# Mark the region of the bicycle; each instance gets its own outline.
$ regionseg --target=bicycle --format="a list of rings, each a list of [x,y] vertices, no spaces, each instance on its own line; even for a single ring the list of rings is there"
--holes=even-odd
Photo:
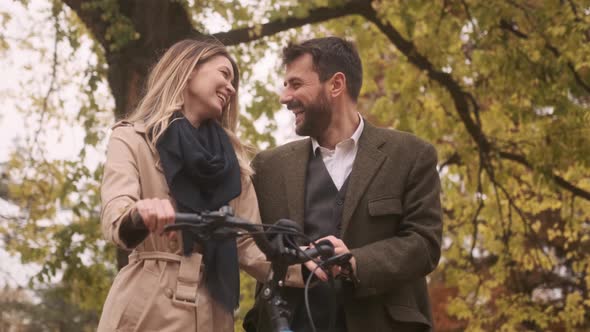
[[[217,211],[205,211],[198,213],[175,213],[175,223],[164,226],[164,232],[181,230],[190,232],[194,234],[197,242],[203,242],[210,239],[220,240],[242,236],[251,236],[256,244],[271,263],[271,279],[264,283],[260,295],[263,301],[263,309],[268,312],[274,332],[293,332],[289,326],[289,319],[292,314],[288,308],[287,303],[281,296],[281,292],[289,265],[301,264],[319,257],[321,260],[316,268],[324,268],[331,279],[332,277],[328,269],[336,264],[346,270],[351,271],[349,260],[353,256],[349,253],[334,256],[334,247],[330,242],[325,240],[316,243],[312,241],[299,229],[299,225],[295,222],[287,219],[281,219],[274,224],[254,224],[233,215],[232,209],[227,205]],[[315,273],[314,269],[306,280],[304,293],[307,315],[313,331],[315,331],[315,326],[312,319],[307,293],[312,278]],[[301,237],[314,246],[303,250],[295,242],[295,237]],[[143,223],[139,214],[135,213],[132,218],[134,224],[139,225]]]

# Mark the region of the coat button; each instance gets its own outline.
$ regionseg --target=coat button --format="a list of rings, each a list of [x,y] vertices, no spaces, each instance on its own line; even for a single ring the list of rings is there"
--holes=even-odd
[[[168,288],[165,288],[164,293],[164,294],[166,297],[171,299],[173,297],[173,293],[172,289]]]
[[[336,204],[340,206],[343,204],[343,201],[339,199],[339,200],[336,201]]]

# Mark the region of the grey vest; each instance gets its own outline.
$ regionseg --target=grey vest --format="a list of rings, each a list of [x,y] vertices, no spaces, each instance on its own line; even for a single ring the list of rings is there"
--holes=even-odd
[[[348,184],[348,177],[339,191],[337,189],[322,159],[321,153],[317,151],[315,156],[312,151],[308,165],[306,180],[305,199],[304,222],[304,232],[313,240],[330,235],[340,237],[341,229],[342,213],[346,191]]]
[[[343,206],[348,182],[348,177],[339,191],[337,189],[322,159],[321,153],[317,151],[315,155],[312,153],[309,160],[306,178],[304,222],[304,233],[314,240],[330,235],[340,237]],[[325,283],[321,283],[309,290],[309,300],[314,322],[318,332],[327,330],[330,324],[330,318],[335,319],[334,326],[336,331],[346,331],[343,308],[337,301],[337,294]],[[294,331],[309,331],[312,329],[309,325],[304,302],[302,300],[295,310],[292,326]]]

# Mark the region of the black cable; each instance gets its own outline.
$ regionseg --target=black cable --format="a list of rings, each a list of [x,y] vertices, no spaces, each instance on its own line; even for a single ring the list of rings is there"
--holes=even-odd
[[[283,234],[295,235],[295,236],[303,238],[306,242],[313,243],[313,242],[309,236],[298,230],[295,230],[292,228],[280,225],[268,224],[253,224],[256,225],[262,225],[263,228],[267,228],[280,230],[284,230],[286,232]]]
[[[325,267],[326,261],[321,261],[318,265],[314,270],[314,275],[317,268],[321,267],[326,273],[328,276],[328,284],[330,288],[330,291],[332,295],[332,300],[334,300],[337,295],[335,285],[335,279],[330,271],[328,271],[329,267]],[[337,311],[331,310],[330,314],[329,321],[328,331],[332,331],[334,330]],[[337,300],[332,301],[332,309],[337,308]],[[309,315],[309,308],[308,313]]]
[[[329,308],[330,312],[328,328],[328,331],[330,332],[334,331],[334,328],[336,324],[337,315],[338,311],[338,304],[337,293],[335,285],[335,279],[330,277],[329,281],[330,295],[331,308]]]
[[[309,297],[308,293],[309,291],[309,287],[311,280],[315,274],[316,270],[322,266],[318,265],[313,269],[313,270],[311,274],[308,277],[305,284],[304,291],[304,299],[306,310],[307,315],[310,325],[312,329],[312,332],[316,332],[316,328],[311,313],[311,311],[309,303]]]
[[[283,231],[282,235],[283,234],[292,235],[302,238],[307,242],[312,243],[314,242],[307,235],[300,231],[287,226],[271,224],[261,224],[247,223],[232,221],[225,221],[228,223],[232,224],[234,227],[243,229],[243,224],[250,225],[256,227],[260,227],[263,229],[273,229],[279,231]],[[246,230],[247,233],[258,234],[258,232],[251,232]],[[270,234],[263,231],[263,233]],[[277,232],[276,234],[282,234]],[[218,226],[221,227],[223,226]]]
[[[317,265],[308,277],[306,283],[304,290],[304,298],[306,307],[306,311],[308,319],[314,332],[316,331],[311,314],[311,310],[309,304],[309,300],[308,295],[310,282],[318,268],[322,268],[328,276],[328,282],[332,296],[334,297],[336,296],[336,292],[334,283],[334,279],[331,272],[324,268],[324,262],[316,263]],[[331,312],[329,322],[329,331],[333,331],[335,325],[336,313],[332,309]],[[306,257],[310,260],[315,262],[315,260],[311,257],[304,251],[293,243],[289,238],[288,240],[289,244],[294,247]],[[332,303],[333,307],[337,307],[336,303]],[[313,245],[317,244],[314,240]]]
[[[267,235],[272,234],[276,234],[293,235],[297,235],[297,233],[290,233],[283,231],[267,231],[261,230],[263,231],[257,231],[253,232],[251,231],[245,232],[241,232],[236,236],[247,236],[263,234]]]

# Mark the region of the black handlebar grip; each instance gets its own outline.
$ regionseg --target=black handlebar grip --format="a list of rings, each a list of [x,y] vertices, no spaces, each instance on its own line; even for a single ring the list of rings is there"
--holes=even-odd
[[[193,213],[186,213],[178,212],[176,213],[175,214],[175,223],[199,223],[203,221],[203,219],[201,215]]]
[[[309,248],[305,250],[305,254],[299,253],[298,258],[307,260],[306,258],[310,257],[312,258],[321,257],[322,260],[328,259],[330,257],[334,255],[334,248],[331,242],[327,240],[323,240],[315,244],[314,248]]]

